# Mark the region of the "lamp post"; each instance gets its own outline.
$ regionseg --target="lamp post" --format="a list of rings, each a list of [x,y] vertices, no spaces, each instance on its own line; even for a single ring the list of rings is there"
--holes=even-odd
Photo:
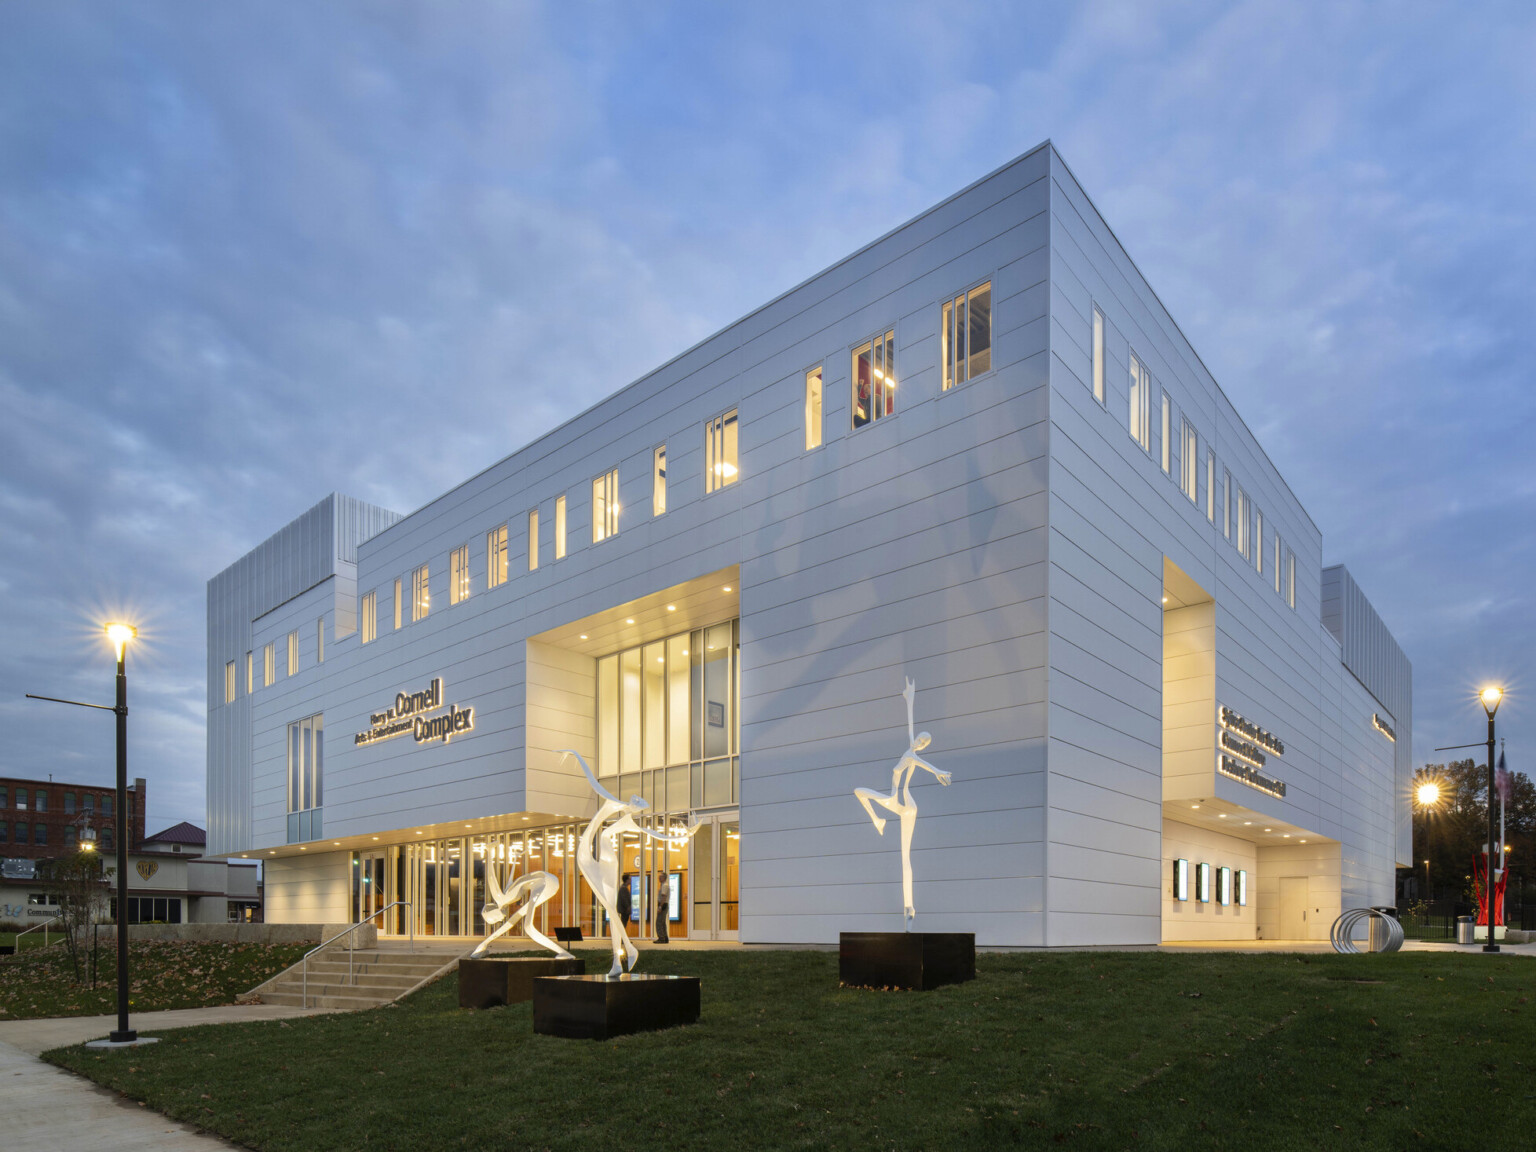
[[[1482,689],[1480,700],[1487,716],[1487,826],[1485,895],[1487,908],[1487,936],[1483,949],[1485,953],[1500,953],[1495,934],[1495,909],[1496,863],[1494,797],[1496,793],[1494,753],[1495,747],[1495,716],[1502,699],[1502,690],[1495,685]],[[1497,864],[1502,865],[1502,852],[1498,852]]]
[[[129,1027],[128,900],[128,856],[129,826],[127,818],[127,693],[125,663],[127,642],[136,636],[136,629],[128,624],[108,623],[105,630],[116,650],[116,695],[114,709],[116,724],[116,802],[115,821],[117,884],[117,935],[118,939],[117,984],[118,1028],[108,1036],[111,1043],[131,1043],[137,1039],[136,1032]]]

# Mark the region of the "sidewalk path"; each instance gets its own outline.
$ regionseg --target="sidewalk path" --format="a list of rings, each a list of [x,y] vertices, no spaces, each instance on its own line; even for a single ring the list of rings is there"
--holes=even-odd
[[[4,1141],[5,1152],[58,1152],[62,1148],[111,1148],[116,1152],[209,1152],[240,1147],[176,1122],[97,1084],[36,1059],[40,1051],[103,1037],[116,1027],[116,1016],[104,1016],[6,1021],[0,1024],[0,1101],[7,1102]],[[321,1014],[321,1010],[308,1010],[272,1005],[237,1005],[137,1014],[130,1021],[141,1036],[156,1036],[179,1027]],[[104,1053],[108,1058],[133,1060],[133,1048]]]

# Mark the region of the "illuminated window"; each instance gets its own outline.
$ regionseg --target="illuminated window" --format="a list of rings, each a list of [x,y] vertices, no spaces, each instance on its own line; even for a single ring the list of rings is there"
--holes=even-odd
[[[563,559],[567,553],[567,525],[566,498],[563,494],[556,498],[555,505],[555,533],[554,544],[556,560]]]
[[[325,621],[323,616],[317,620],[317,663],[323,663],[325,658]]]
[[[275,681],[275,655],[274,644],[270,642],[264,646],[264,686],[271,686]]]
[[[393,618],[393,626],[396,631],[402,627],[403,619],[403,584],[402,579],[397,577],[394,581]]]
[[[617,534],[620,510],[618,472],[616,467],[595,478],[592,483],[592,536],[594,544]]]
[[[254,691],[254,667],[253,652],[248,650],[246,654],[246,690],[248,696]]]
[[[654,449],[653,456],[653,516],[660,516],[667,511],[667,454],[665,444]]]
[[[504,524],[487,533],[487,556],[488,588],[493,588],[505,583],[508,578],[508,526]]]
[[[805,374],[804,422],[806,451],[822,445],[822,424],[823,390],[822,368],[818,366]]]
[[[377,622],[377,596],[376,591],[370,591],[362,597],[359,623],[361,643],[365,644],[373,642],[376,638]]]
[[[1181,452],[1180,456],[1181,486],[1184,493],[1191,502],[1198,505],[1198,475],[1199,471],[1198,450],[1198,439],[1194,428],[1186,418],[1182,423]]]
[[[298,667],[299,635],[296,629],[288,634],[286,648],[286,676],[292,677],[296,672]]]
[[[1092,321],[1092,389],[1095,399],[1102,405],[1106,403],[1105,384],[1105,323],[1103,314],[1096,304],[1093,308]]]
[[[941,350],[944,369],[942,387],[945,391],[971,378],[991,370],[991,313],[990,298],[991,286],[990,281],[957,296],[942,306]]]
[[[1208,519],[1213,525],[1216,521],[1216,467],[1214,451],[1208,450],[1206,460],[1206,512]]]
[[[428,616],[430,609],[429,565],[422,565],[412,572],[412,622],[420,621]]]
[[[1164,391],[1161,396],[1160,441],[1161,467],[1165,474],[1172,475],[1172,430],[1171,426],[1172,414],[1172,407],[1170,397]]]
[[[895,373],[894,334],[893,328],[881,336],[876,336],[852,352],[852,426],[856,429],[895,412],[897,378]]]
[[[536,508],[528,514],[528,538],[527,553],[528,571],[536,571],[539,565],[539,514]]]
[[[450,605],[456,605],[469,597],[470,590],[469,553],[468,545],[464,544],[450,552]]]
[[[1129,431],[1132,438],[1146,451],[1150,452],[1150,399],[1151,379],[1150,374],[1135,354],[1131,351],[1129,359]]]
[[[738,414],[734,410],[706,422],[706,492],[712,492],[736,482],[738,478]]]
[[[318,714],[288,725],[288,763],[287,842],[292,843],[316,839],[321,835],[320,812],[323,802],[323,714]]]
[[[228,661],[225,667],[225,703],[231,703],[235,700],[237,686],[236,665],[235,661]]]

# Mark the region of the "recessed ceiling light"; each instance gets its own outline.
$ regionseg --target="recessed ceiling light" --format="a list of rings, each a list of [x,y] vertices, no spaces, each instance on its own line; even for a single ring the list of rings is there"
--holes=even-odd
[[[1192,804],[1190,807],[1193,809],[1197,809],[1201,806],[1198,804]]]
[[[1167,604],[1169,599],[1166,595],[1162,597],[1162,603]]]
[[[1291,834],[1283,834],[1283,838],[1291,838]]]
[[[1253,822],[1249,821],[1245,821],[1243,826],[1251,826]]]
[[[1220,818],[1227,818],[1227,814],[1223,813],[1217,815]]]
[[[1301,839],[1299,842],[1304,844],[1308,842],[1304,839]]]
[[[1272,829],[1267,827],[1262,830],[1267,833],[1272,831]]]
[[[472,827],[472,825],[470,824],[466,824],[463,826],[467,829]]]
[[[339,842],[333,842],[333,846],[340,846]]]
[[[733,591],[732,586],[728,585],[723,588],[724,592],[729,592]]]
[[[626,624],[633,625],[636,621],[632,618],[626,618]]]
[[[299,850],[303,851],[307,850],[307,847],[301,845]]]
[[[669,604],[667,607],[667,611],[672,612],[676,612],[676,605]]]
[[[416,830],[415,834],[420,835],[424,833],[420,830]]]
[[[659,663],[665,663],[665,658],[660,656],[655,659]]]
[[[580,634],[580,640],[588,640],[588,635],[586,634]]]
[[[247,854],[242,854],[242,858],[249,858]]]
[[[372,838],[373,841],[377,841],[380,837],[374,836]]]

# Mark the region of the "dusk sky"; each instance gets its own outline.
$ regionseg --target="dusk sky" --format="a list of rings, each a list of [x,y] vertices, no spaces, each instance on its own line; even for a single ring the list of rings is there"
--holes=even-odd
[[[151,831],[183,819],[204,825],[205,587],[208,579],[332,490],[407,513],[755,307],[1050,137],[1322,531],[1326,562],[1345,562],[1414,663],[1416,762],[1484,734],[1474,689],[1493,678],[1511,689],[1499,718],[1514,769],[1535,769],[1536,652],[1536,349],[1536,8],[1528,3],[906,3],[158,3],[9,3],[0,8],[0,716],[0,774],[110,784],[113,728],[106,715],[23,699],[28,692],[110,703],[113,671],[100,620],[131,615],[144,637],[130,652],[130,774],[149,778]]]

